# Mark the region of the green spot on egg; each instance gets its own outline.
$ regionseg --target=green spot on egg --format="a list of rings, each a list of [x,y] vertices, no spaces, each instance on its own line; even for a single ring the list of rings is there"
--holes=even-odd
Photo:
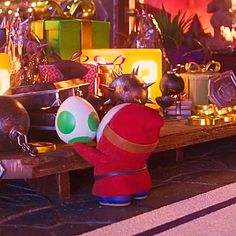
[[[68,144],[72,144],[76,142],[87,143],[92,141],[90,137],[84,136],[80,137],[77,137],[70,140],[69,140]]]
[[[76,124],[76,120],[72,113],[71,113],[67,111],[62,111],[59,115],[57,121],[57,126],[61,133],[66,134],[70,134],[75,128]]]
[[[88,125],[90,130],[94,132],[97,131],[98,128],[99,120],[95,112],[91,112],[88,118]]]

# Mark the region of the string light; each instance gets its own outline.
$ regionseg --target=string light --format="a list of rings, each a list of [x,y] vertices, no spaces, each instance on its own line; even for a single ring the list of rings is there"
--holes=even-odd
[[[10,1],[5,1],[4,4],[6,7],[9,7],[11,3]]]

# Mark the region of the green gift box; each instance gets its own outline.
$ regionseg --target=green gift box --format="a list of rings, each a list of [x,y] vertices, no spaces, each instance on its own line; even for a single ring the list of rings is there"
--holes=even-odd
[[[90,49],[109,48],[110,44],[110,23],[108,22],[90,20],[78,19],[62,19],[58,20],[43,20],[43,27],[37,27],[37,25],[42,25],[42,21],[38,21],[32,22],[32,30],[37,29],[39,30],[35,33],[42,38],[42,32],[44,41],[48,44],[47,50],[56,52],[60,55],[62,59],[70,59],[70,58],[74,52],[84,49]]]

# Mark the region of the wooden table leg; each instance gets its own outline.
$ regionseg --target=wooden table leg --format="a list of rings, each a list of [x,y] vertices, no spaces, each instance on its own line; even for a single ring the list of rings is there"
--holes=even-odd
[[[69,172],[65,172],[63,173],[53,174],[53,175],[32,179],[28,179],[27,182],[34,190],[43,195],[49,197],[66,198],[70,198],[70,177]]]
[[[70,177],[69,172],[63,172],[65,173],[57,174],[56,177],[58,191],[58,194],[60,198],[70,198]]]
[[[181,148],[177,148],[176,151],[176,161],[178,162],[179,161],[183,161],[184,159],[184,147],[179,147]]]

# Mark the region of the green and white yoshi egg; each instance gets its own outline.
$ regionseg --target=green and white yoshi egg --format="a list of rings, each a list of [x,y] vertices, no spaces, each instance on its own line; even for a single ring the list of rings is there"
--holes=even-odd
[[[57,112],[55,121],[55,125],[56,131],[59,137],[62,141],[66,143],[71,144],[75,142],[80,142],[87,143],[91,141],[95,138],[97,131],[99,123],[99,118],[97,113],[93,106],[89,102],[82,98],[77,96],[71,96],[64,101],[60,106]]]

